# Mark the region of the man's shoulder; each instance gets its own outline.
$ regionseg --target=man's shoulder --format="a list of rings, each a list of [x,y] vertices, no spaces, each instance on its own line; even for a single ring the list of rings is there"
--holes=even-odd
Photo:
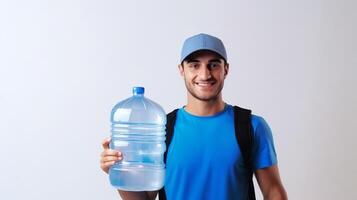
[[[257,126],[258,124],[266,122],[265,121],[265,120],[262,116],[255,114],[251,114],[251,121],[253,126]]]
[[[254,138],[262,138],[271,137],[272,133],[271,129],[269,125],[265,119],[264,118],[264,117],[254,114],[252,114],[251,121],[253,129]]]

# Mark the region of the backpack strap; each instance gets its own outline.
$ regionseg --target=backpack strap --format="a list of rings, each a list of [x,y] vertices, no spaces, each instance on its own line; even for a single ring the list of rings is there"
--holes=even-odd
[[[176,120],[177,113],[178,109],[176,109],[174,110],[168,114],[167,113],[166,131],[166,141],[165,139],[166,146],[166,150],[164,153],[164,162],[166,165],[166,161],[168,149],[171,142],[173,136],[174,128]],[[164,187],[159,190],[159,200],[166,200],[166,194],[164,188]]]
[[[246,168],[248,169],[249,173],[250,180],[248,188],[248,200],[255,200],[255,193],[253,181],[253,169],[251,157],[253,144],[253,128],[251,122],[251,110],[246,109],[238,107],[239,106],[234,106],[234,115],[235,133],[239,148],[240,148],[245,164]]]
[[[176,109],[174,110],[168,114],[167,114],[166,131],[166,141],[165,139],[166,147],[166,151],[164,153],[164,162],[166,163],[167,154],[169,146],[173,137],[174,128],[176,120],[177,113],[178,109]]]

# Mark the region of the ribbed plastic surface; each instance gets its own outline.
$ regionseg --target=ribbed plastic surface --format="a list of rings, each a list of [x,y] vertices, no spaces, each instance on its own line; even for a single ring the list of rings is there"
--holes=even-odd
[[[110,146],[111,149],[115,149],[123,153],[123,160],[115,163],[109,170],[109,176],[111,184],[118,189],[128,191],[149,191],[158,190],[164,186],[165,166],[163,160],[163,155],[166,149],[165,140],[165,133],[166,115],[161,106],[147,98],[144,97],[144,88],[140,87],[133,87],[133,96],[120,102],[112,108],[111,116],[112,130],[111,128],[112,136]]]

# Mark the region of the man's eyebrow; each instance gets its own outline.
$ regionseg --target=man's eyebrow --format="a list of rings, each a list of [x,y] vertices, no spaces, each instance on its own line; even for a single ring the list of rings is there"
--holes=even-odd
[[[221,59],[213,59],[209,60],[209,62],[217,62],[221,63]]]
[[[194,62],[199,62],[199,60],[195,59],[190,59],[185,62],[189,63]]]

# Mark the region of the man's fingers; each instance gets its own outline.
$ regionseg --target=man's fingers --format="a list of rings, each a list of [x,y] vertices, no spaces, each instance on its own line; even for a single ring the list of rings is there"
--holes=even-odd
[[[109,145],[111,138],[107,137],[109,138],[105,138],[102,143],[103,148],[105,149],[109,149]]]
[[[107,157],[102,157],[101,162],[104,163],[114,161],[118,161],[122,160],[122,157],[120,156],[105,156]]]
[[[111,139],[110,137],[103,139],[102,145],[103,149],[104,149],[100,156],[100,164],[101,168],[104,172],[108,173],[110,167],[116,164],[114,163],[123,159],[123,157],[122,153],[116,150],[113,150],[109,148],[109,146]]]
[[[114,150],[109,149],[105,149],[101,154],[101,157],[110,156],[121,156],[122,154],[121,152]]]

